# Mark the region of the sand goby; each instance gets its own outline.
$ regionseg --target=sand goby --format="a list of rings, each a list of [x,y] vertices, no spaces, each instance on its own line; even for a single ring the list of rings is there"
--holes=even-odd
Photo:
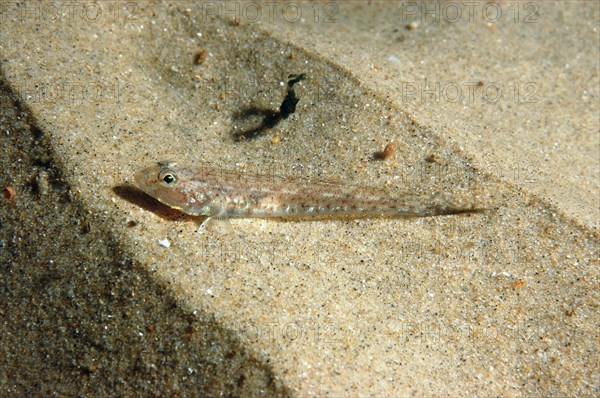
[[[421,196],[415,195],[394,196],[382,189],[349,185],[309,179],[247,173],[204,166],[181,165],[175,161],[161,161],[136,173],[134,179],[135,186],[159,201],[186,214],[224,219],[240,217],[275,218],[304,220],[319,219],[346,219],[388,217],[418,217],[479,212],[475,207],[462,208],[441,204],[431,198],[425,199]]]

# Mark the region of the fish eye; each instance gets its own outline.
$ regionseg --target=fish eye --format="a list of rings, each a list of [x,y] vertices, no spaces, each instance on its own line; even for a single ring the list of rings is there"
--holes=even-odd
[[[169,172],[164,172],[166,173],[161,173],[159,176],[159,180],[161,180],[166,184],[170,186],[176,183],[177,179],[175,175]]]

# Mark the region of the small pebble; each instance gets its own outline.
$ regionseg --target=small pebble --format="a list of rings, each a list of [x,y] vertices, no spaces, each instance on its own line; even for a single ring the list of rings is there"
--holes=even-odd
[[[420,23],[412,21],[414,22],[411,22],[406,25],[406,29],[409,30],[414,30],[418,28]]]
[[[394,143],[391,143],[387,144],[382,153],[381,156],[383,160],[387,159],[393,156],[395,153],[396,148]]]
[[[194,65],[203,65],[207,58],[208,52],[208,51],[204,49],[203,50],[197,51],[194,55]]]
[[[13,187],[11,186],[9,186],[2,189],[2,192],[7,199],[12,200],[16,199],[16,193]]]

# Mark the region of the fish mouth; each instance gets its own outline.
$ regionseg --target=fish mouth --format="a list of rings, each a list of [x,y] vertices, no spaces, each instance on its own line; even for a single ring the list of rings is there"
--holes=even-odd
[[[134,182],[138,184],[147,184],[148,180],[149,180],[153,177],[151,176],[156,176],[158,172],[157,168],[153,166],[149,167],[146,167],[136,172],[133,177]]]
[[[155,174],[151,168],[146,168],[136,173],[133,177],[133,186],[138,189],[149,195],[154,197],[153,188],[153,181],[155,181]]]
[[[133,185],[139,189],[144,190],[143,188],[148,185],[146,183],[146,179],[144,176],[143,172],[137,172],[133,177]]]

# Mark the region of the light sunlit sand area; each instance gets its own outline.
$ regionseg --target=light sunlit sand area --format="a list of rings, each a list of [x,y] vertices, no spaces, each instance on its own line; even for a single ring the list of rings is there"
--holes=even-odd
[[[0,43],[2,87],[0,254],[1,272],[0,396],[289,396],[293,397],[418,396],[599,396],[599,223],[600,217],[599,28],[600,5],[596,2],[250,2],[132,2],[6,2],[1,4]],[[397,198],[402,217],[371,217],[391,203],[384,198]],[[327,212],[318,217],[259,218],[264,214],[305,215]],[[206,207],[203,201],[220,188],[225,192]],[[181,164],[196,170],[191,178],[181,171]],[[152,165],[146,180],[139,172]],[[139,182],[159,184],[154,191]],[[212,193],[203,184],[210,177]]]

